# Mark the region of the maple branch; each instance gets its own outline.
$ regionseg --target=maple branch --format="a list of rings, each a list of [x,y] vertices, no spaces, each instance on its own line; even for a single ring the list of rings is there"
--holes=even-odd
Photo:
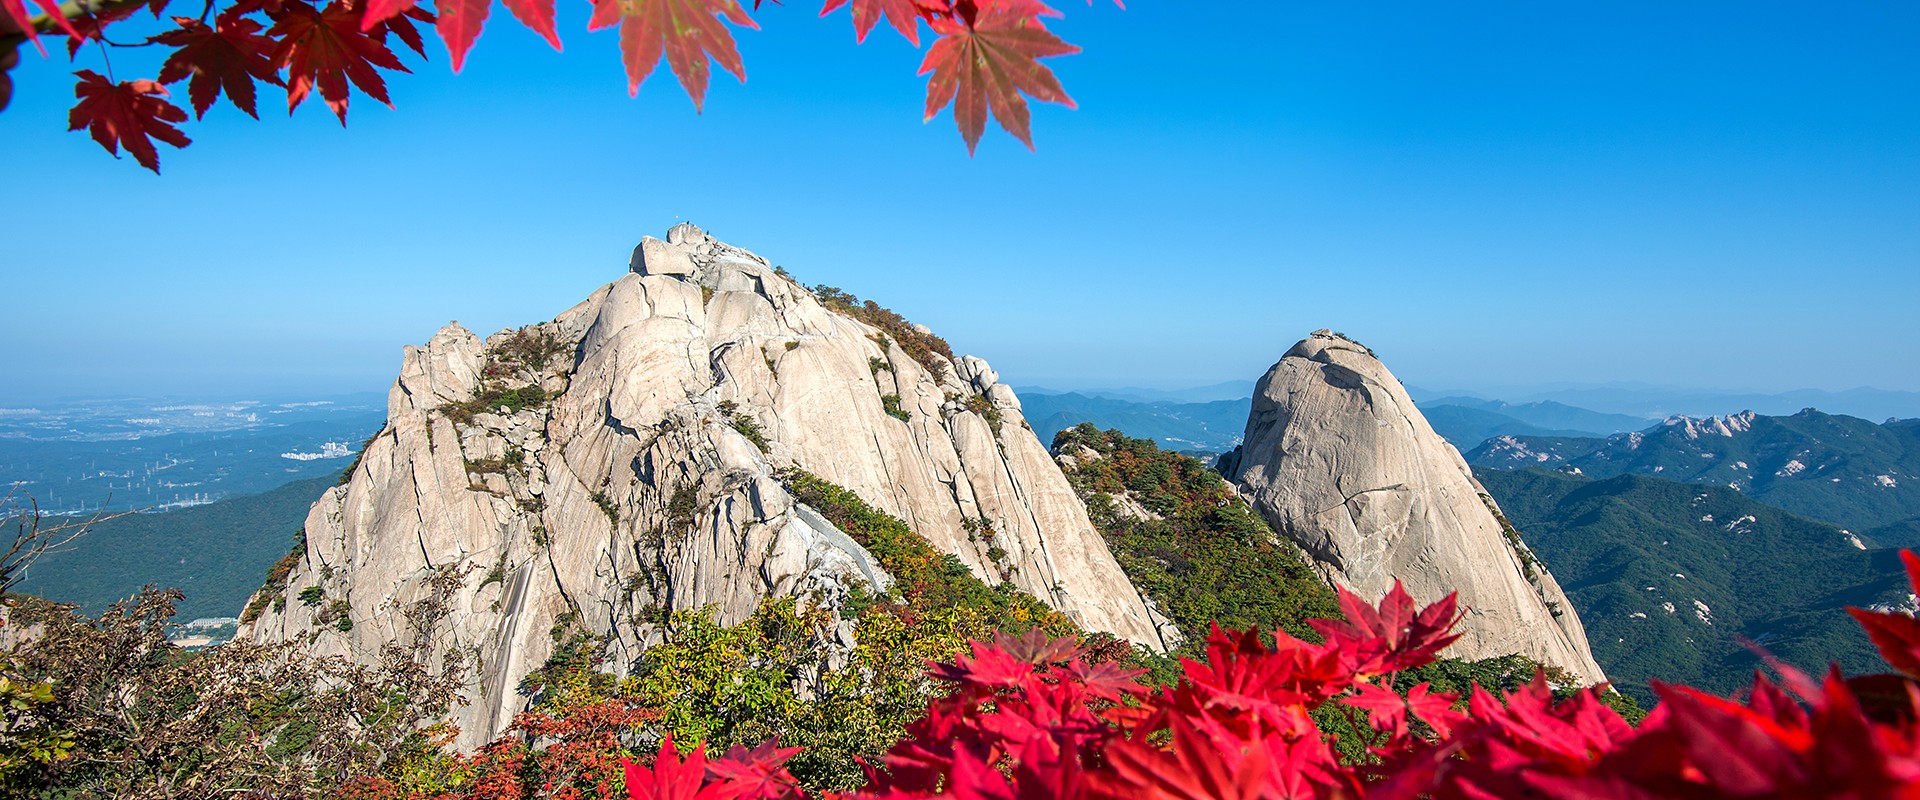
[[[46,524],[36,500],[22,491],[16,482],[0,499],[0,517],[16,529],[10,544],[0,554],[0,594],[5,594],[24,577],[28,568],[43,555],[59,552],[90,530],[95,524],[128,515],[133,512],[107,514],[103,508],[88,519],[63,521],[56,524]]]
[[[68,0],[60,5],[60,12],[69,20],[87,13],[95,13],[117,10],[145,5],[147,0],[91,0],[87,2],[80,0]],[[58,22],[51,15],[43,13],[32,18],[32,26],[36,32],[43,34],[62,33]],[[15,51],[20,44],[25,42],[29,39],[24,32],[0,33],[0,51]]]
[[[10,101],[12,90],[12,80],[9,74],[10,69],[18,63],[19,59],[17,45],[9,45],[0,49],[0,111],[4,111]]]

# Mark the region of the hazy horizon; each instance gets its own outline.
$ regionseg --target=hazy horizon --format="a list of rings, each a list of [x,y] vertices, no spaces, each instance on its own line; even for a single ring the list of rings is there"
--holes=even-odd
[[[1593,410],[1619,413],[1617,403],[1584,403],[1564,397],[1567,393],[1590,392],[1653,398],[1684,405],[1689,398],[1752,397],[1788,398],[1818,393],[1835,399],[1834,407],[1813,406],[1825,412],[1859,416],[1878,422],[1889,415],[1848,411],[1848,396],[1865,393],[1876,407],[1886,404],[1888,395],[1905,410],[1892,416],[1907,418],[1920,417],[1920,393],[1866,386],[1831,389],[1801,387],[1777,392],[1731,387],[1676,386],[1630,381],[1596,383],[1512,384],[1468,387],[1423,385],[1404,380],[1407,389],[1423,404],[1435,399],[1462,397],[1519,404],[1546,399]],[[54,394],[15,390],[0,393],[0,413],[31,409],[36,405],[82,405],[118,402],[286,405],[304,400],[382,402],[394,378],[390,376],[378,386],[320,386],[273,388],[259,385],[235,387],[228,390],[81,392]],[[1134,394],[1180,395],[1200,392],[1206,397],[1182,399],[1182,403],[1249,398],[1260,375],[1200,384],[1096,382],[1073,384],[1060,381],[1032,380],[1002,372],[1002,380],[1022,392],[1071,393],[1123,397]],[[1668,412],[1694,416],[1737,413],[1747,408],[1721,407],[1684,407]],[[1784,414],[1793,411],[1783,407],[1760,413]],[[1652,420],[1664,414],[1648,412],[1643,415]],[[1226,391],[1234,385],[1244,386],[1244,391]],[[1131,399],[1153,400],[1162,398],[1142,397]]]

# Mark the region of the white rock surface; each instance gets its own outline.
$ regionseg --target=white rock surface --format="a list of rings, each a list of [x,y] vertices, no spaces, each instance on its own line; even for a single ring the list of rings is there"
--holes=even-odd
[[[1712,416],[1702,419],[1683,416],[1672,416],[1662,422],[1663,426],[1677,429],[1687,440],[1699,439],[1705,436],[1716,436],[1728,438],[1750,430],[1756,415],[1754,411],[1748,410],[1740,413],[1726,416]],[[1712,457],[1710,453],[1702,457]]]
[[[1321,330],[1295,345],[1257,384],[1242,448],[1225,460],[1226,474],[1278,531],[1299,543],[1326,577],[1373,601],[1383,595],[1398,578],[1423,605],[1456,590],[1465,613],[1461,637],[1446,654],[1471,659],[1518,653],[1564,669],[1587,684],[1605,679],[1591,655],[1582,623],[1556,581],[1507,530],[1495,506],[1456,450],[1436,434],[1399,383],[1365,346]]]
[[[345,485],[331,489],[313,506],[306,523],[306,552],[285,589],[285,607],[262,614],[243,634],[270,641],[314,633],[314,649],[370,661],[389,643],[423,644],[469,671],[468,705],[455,712],[463,748],[490,741],[526,703],[518,684],[555,651],[555,623],[567,619],[610,642],[609,664],[621,672],[657,637],[656,610],[717,606],[721,623],[738,622],[769,595],[841,596],[856,583],[884,584],[890,580],[860,546],[782,489],[774,470],[794,465],[853,491],[870,504],[898,517],[992,583],[1000,573],[986,552],[1000,546],[1014,583],[1082,624],[1158,649],[1167,648],[1140,594],[1129,584],[1060,471],[1020,417],[1017,400],[982,359],[923,366],[868,325],[828,309],[760,257],[715,241],[684,223],[636,248],[631,272],[534,331],[566,345],[546,368],[521,377],[558,396],[538,408],[462,410],[509,333],[484,341],[455,323],[405,353],[386,421]],[[983,394],[1002,419],[998,433],[963,400]],[[995,537],[970,543],[963,520],[990,520]],[[765,453],[735,428],[735,420],[751,421],[770,445]],[[327,613],[343,599],[352,629],[340,632]],[[882,395],[898,395],[905,422],[883,410]],[[298,596],[318,586],[325,599],[308,605]]]

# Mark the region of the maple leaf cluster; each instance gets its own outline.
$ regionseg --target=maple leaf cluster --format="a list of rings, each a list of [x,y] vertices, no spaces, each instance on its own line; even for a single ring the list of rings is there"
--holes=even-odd
[[[1655,684],[1661,703],[1636,729],[1617,714],[1593,686],[1558,700],[1543,676],[1498,698],[1476,686],[1468,699],[1432,691],[1427,683],[1396,689],[1398,672],[1431,663],[1453,639],[1458,615],[1453,596],[1420,610],[1398,584],[1377,605],[1340,591],[1344,620],[1318,622],[1318,645],[1275,631],[1269,645],[1258,631],[1211,630],[1205,663],[1187,660],[1178,686],[1151,692],[1135,680],[1141,673],[1090,661],[1072,639],[1051,640],[1039,632],[971,644],[971,652],[932,667],[931,674],[953,686],[868,773],[869,785],[841,800],[910,800],[943,797],[989,800],[1147,798],[1423,798],[1482,800],[1493,798],[1920,798],[1920,621],[1901,614],[1852,609],[1898,673],[1846,679],[1835,670],[1822,682],[1769,658],[1781,683],[1759,674],[1743,699],[1719,698],[1687,687]],[[654,770],[629,772],[631,798],[784,797],[728,794],[728,777],[712,769],[696,781],[669,745]],[[1343,759],[1334,736],[1316,726],[1313,712],[1329,710],[1363,717],[1364,757]],[[1916,589],[1920,589],[1920,557],[1903,553]]]
[[[382,72],[410,72],[389,44],[389,36],[425,58],[421,25],[432,27],[449,50],[452,69],[459,72],[490,14],[494,0],[433,0],[431,11],[410,0],[237,0],[222,8],[208,0],[197,16],[171,16],[173,27],[133,44],[171,48],[156,79],[117,81],[81,69],[70,129],[85,129],[113,155],[123,148],[141,165],[158,173],[157,140],[181,148],[190,141],[175,125],[187,119],[164,86],[188,80],[188,98],[198,118],[223,95],[236,107],[257,119],[257,83],[284,88],[290,113],[316,91],[344,125],[352,89],[392,107]],[[1029,98],[1075,107],[1055,75],[1040,59],[1079,52],[1046,28],[1044,20],[1061,14],[1037,0],[825,0],[821,17],[848,5],[859,42],[883,20],[918,48],[922,22],[935,34],[919,67],[928,80],[925,114],[928,121],[949,105],[970,153],[976,148],[989,116],[1031,149]],[[738,0],[593,0],[588,30],[617,27],[631,94],[665,61],[697,108],[702,107],[714,63],[744,82],[745,69],[732,29],[759,27]],[[0,43],[15,29],[46,53],[39,33],[57,31],[66,36],[70,60],[87,41],[107,41],[107,31],[145,8],[159,21],[173,0],[105,0],[81,6],[89,11],[70,18],[56,0],[0,0]],[[559,49],[554,0],[500,0],[515,19]],[[12,85],[0,81],[0,109]]]

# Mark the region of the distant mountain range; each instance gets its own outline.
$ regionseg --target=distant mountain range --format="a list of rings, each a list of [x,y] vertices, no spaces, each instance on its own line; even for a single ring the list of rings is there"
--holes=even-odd
[[[1708,416],[1750,409],[1762,415],[1790,415],[1808,407],[1869,420],[1920,417],[1920,393],[1863,388],[1837,392],[1802,390],[1772,394],[1723,392],[1628,385],[1522,391],[1519,401],[1496,400],[1461,392],[1440,392],[1408,388],[1434,429],[1464,453],[1497,436],[1599,437],[1647,429],[1674,415]],[[1177,390],[1131,387],[1064,391],[1034,386],[1017,388],[1029,418],[1045,442],[1056,432],[1084,421],[1103,429],[1116,428],[1176,450],[1218,452],[1237,444],[1245,418],[1234,418],[1247,407],[1253,385],[1242,380],[1229,382]]]
[[[1087,421],[1102,429],[1119,429],[1132,436],[1154,440],[1160,447],[1185,452],[1225,452],[1240,443],[1251,401],[1250,396],[1201,402],[1154,400],[1092,392],[1051,393],[1043,389],[1029,388],[1019,391],[1024,413],[1042,441],[1050,442],[1056,433]],[[1488,439],[1502,435],[1580,437],[1643,429],[1656,421],[1623,415],[1595,412],[1554,402],[1541,402],[1518,405],[1455,395],[1418,404],[1437,432],[1464,452]],[[1195,389],[1192,394],[1204,395],[1213,390],[1224,390],[1224,386]],[[1233,383],[1243,391],[1250,387]]]
[[[1654,421],[1626,415],[1602,413],[1550,401],[1517,404],[1459,396],[1449,396],[1418,402],[1420,410],[1438,433],[1463,452],[1471,450],[1489,439],[1500,436],[1547,436],[1570,437],[1601,436],[1617,432],[1639,430],[1651,425]]]
[[[1701,486],[1630,474],[1601,479],[1535,470],[1512,471],[1481,468],[1475,474],[1566,590],[1586,626],[1592,650],[1619,688],[1644,704],[1652,701],[1648,679],[1687,683],[1723,694],[1747,687],[1759,660],[1740,641],[1747,638],[1816,675],[1836,661],[1851,675],[1885,670],[1870,642],[1844,612],[1846,605],[1911,605],[1903,572],[1893,550],[1866,550],[1836,526],[1781,511],[1723,486]]]
[[[1630,415],[1598,412],[1553,401],[1542,401],[1519,404],[1461,396],[1449,396],[1416,402],[1431,422],[1436,410],[1462,410],[1497,416],[1521,425],[1547,430],[1570,431],[1588,435],[1603,435],[1644,429],[1654,423],[1652,419]]]
[[[1865,387],[1835,392],[1807,389],[1775,393],[1717,391],[1629,384],[1597,386],[1576,386],[1547,389],[1518,389],[1497,393],[1516,403],[1556,402],[1596,411],[1657,420],[1676,415],[1707,416],[1750,410],[1767,415],[1789,415],[1805,408],[1817,408],[1830,413],[1856,416],[1871,420],[1920,417],[1920,392],[1887,390]],[[1425,390],[1409,387],[1410,394],[1422,404],[1453,396],[1478,394],[1471,392]]]
[[[1468,452],[1467,459],[1477,467],[1508,468],[1537,467],[1601,478],[1632,474],[1731,488],[1769,505],[1832,523],[1860,534],[1920,517],[1920,419],[1878,423],[1809,409],[1790,416],[1767,416],[1750,413],[1701,419],[1678,417],[1646,430],[1603,437],[1502,435]],[[1900,539],[1897,530],[1881,533],[1882,538]]]
[[[1141,401],[1078,393],[1050,394],[1030,388],[1019,393],[1023,413],[1042,443],[1051,443],[1058,432],[1088,421],[1103,430],[1119,429],[1136,438],[1152,439],[1162,448],[1178,451],[1220,453],[1238,444],[1243,434],[1252,397],[1201,402]]]
[[[1253,389],[1253,380],[1233,380],[1204,386],[1175,389],[1132,387],[1061,390],[1035,386],[1014,387],[1023,399],[1028,393],[1055,395],[1070,394],[1140,403],[1201,403],[1249,398]]]

